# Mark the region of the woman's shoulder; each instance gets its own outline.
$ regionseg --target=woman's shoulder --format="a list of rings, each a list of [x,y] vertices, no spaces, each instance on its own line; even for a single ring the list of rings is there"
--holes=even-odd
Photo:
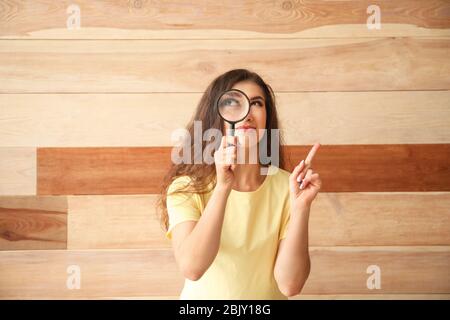
[[[199,187],[195,185],[192,181],[195,179],[190,176],[185,175],[179,176],[174,179],[169,185],[167,189],[167,194],[176,193],[182,192],[181,193],[187,192],[190,196],[203,197],[203,194],[211,194],[214,187],[214,182],[212,181],[205,187],[202,186],[202,191],[199,191]]]
[[[176,191],[184,188],[189,185],[192,180],[193,179],[189,176],[185,175],[183,176],[179,176],[174,179],[170,184],[168,188],[168,193]]]
[[[189,176],[177,176],[172,182],[169,186],[167,190],[167,197],[168,201],[172,204],[180,204],[186,205],[186,201],[192,205],[197,208],[202,212],[210,193],[209,192],[206,196],[201,193],[197,192],[191,183],[193,178]]]

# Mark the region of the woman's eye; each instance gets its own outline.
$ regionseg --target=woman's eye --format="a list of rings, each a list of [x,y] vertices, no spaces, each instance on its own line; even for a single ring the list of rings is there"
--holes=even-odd
[[[257,101],[253,102],[253,104],[256,103],[260,106],[264,106],[263,105],[260,101]]]
[[[237,101],[234,99],[227,99],[223,101],[222,104],[226,106],[232,105],[236,103]]]

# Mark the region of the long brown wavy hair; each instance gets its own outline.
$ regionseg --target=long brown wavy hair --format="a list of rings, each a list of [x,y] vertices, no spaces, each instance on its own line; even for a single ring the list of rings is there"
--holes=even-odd
[[[266,113],[266,123],[265,127],[267,136],[267,156],[271,157],[271,129],[279,129],[278,119],[276,109],[275,95],[272,89],[257,73],[244,69],[235,69],[222,74],[212,81],[205,91],[200,100],[193,116],[187,125],[186,128],[189,133],[188,137],[194,137],[194,121],[201,121],[203,131],[213,128],[223,131],[223,121],[218,114],[215,107],[215,102],[223,92],[231,89],[237,83],[243,81],[251,81],[258,85],[264,93]],[[172,182],[179,177],[184,176],[190,176],[190,183],[183,188],[178,189],[173,193],[182,193],[189,194],[196,193],[203,196],[211,191],[216,186],[216,172],[215,165],[205,163],[197,164],[198,161],[191,161],[195,163],[172,164],[168,172],[164,178],[156,205],[158,218],[163,229],[167,232],[169,225],[167,207],[167,195],[168,189]],[[194,153],[194,139],[189,139],[190,151],[194,158],[202,156]],[[280,149],[279,152],[279,167],[284,168],[284,158]],[[207,142],[202,140],[202,150],[204,150]],[[279,146],[283,145],[281,133],[280,137]]]

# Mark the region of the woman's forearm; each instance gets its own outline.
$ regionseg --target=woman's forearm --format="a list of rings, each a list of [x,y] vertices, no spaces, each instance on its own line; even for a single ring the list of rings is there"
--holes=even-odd
[[[310,263],[308,237],[309,208],[298,210],[300,212],[292,212],[289,224],[288,232],[283,244],[283,248],[278,254],[274,270],[274,274],[281,291],[286,295],[290,296],[298,294],[301,290],[309,275],[310,269]]]
[[[200,218],[191,232],[186,238],[185,242],[181,246],[180,250],[181,254],[180,264],[182,268],[191,280],[198,280],[203,275],[213,262],[219,250],[221,234],[226,204],[231,188],[229,187],[216,185],[216,186]]]

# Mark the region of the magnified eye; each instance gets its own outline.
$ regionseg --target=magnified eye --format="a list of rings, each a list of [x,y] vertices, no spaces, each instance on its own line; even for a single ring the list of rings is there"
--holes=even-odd
[[[232,98],[229,98],[225,99],[225,100],[221,102],[221,106],[235,106],[239,104],[237,100]]]

